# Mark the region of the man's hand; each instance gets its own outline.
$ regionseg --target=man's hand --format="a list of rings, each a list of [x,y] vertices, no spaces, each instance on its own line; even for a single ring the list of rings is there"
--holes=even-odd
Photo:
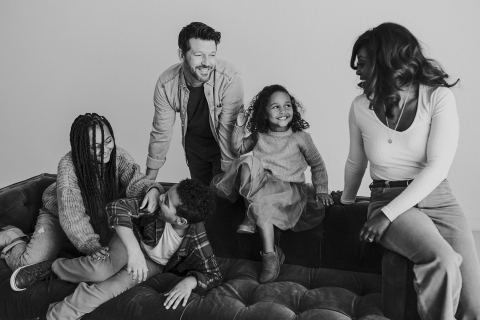
[[[149,190],[149,191],[145,196],[139,208],[147,211],[150,213],[152,213],[159,208],[159,199],[160,193],[158,189],[157,188],[153,188]]]
[[[326,207],[331,205],[335,203],[334,202],[332,196],[328,194],[324,193],[319,193],[317,194],[316,195],[316,201],[321,203]]]
[[[179,303],[183,300],[182,306],[185,307],[192,290],[197,286],[197,281],[195,277],[189,276],[184,279],[174,286],[175,287],[164,295],[168,296],[164,304],[164,305],[168,310],[173,303],[173,309],[176,309]]]
[[[107,247],[103,247],[103,248],[94,253],[93,253],[90,255],[89,256],[91,260],[97,260],[104,259],[108,257],[109,257],[109,252],[108,254],[109,248]]]
[[[146,280],[148,272],[146,261],[144,256],[141,250],[136,250],[133,252],[128,252],[127,267],[127,273],[132,275],[132,280],[138,280],[139,283]]]
[[[383,234],[390,224],[390,220],[387,218],[383,212],[380,212],[371,219],[366,222],[365,223],[360,231],[360,241],[374,242],[374,241],[378,242],[381,238]]]

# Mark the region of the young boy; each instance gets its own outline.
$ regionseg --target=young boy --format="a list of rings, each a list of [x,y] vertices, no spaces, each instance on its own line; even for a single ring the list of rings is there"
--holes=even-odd
[[[160,196],[160,208],[152,214],[140,209],[141,199],[124,199],[112,202],[106,206],[110,225],[116,232],[108,247],[108,254],[95,255],[73,259],[56,259],[51,265],[51,269],[60,279],[72,282],[80,282],[74,293],[57,304],[52,304],[47,313],[47,319],[77,319],[90,312],[103,303],[141,282],[160,273],[173,271],[186,277],[165,294],[166,300],[164,304],[167,309],[171,307],[175,308],[182,302],[184,307],[192,291],[205,291],[220,284],[222,280],[212,249],[208,241],[203,223],[215,210],[215,197],[210,188],[193,179],[185,179],[171,188]],[[97,282],[90,285],[84,282]]]

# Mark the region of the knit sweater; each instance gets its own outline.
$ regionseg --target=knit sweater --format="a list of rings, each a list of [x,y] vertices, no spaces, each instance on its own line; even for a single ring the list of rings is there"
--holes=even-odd
[[[408,129],[402,132],[398,132],[390,129],[380,121],[373,110],[369,109],[369,102],[365,95],[358,96],[352,103],[349,117],[350,139],[350,149],[348,158],[345,168],[345,186],[341,201],[346,204],[353,203],[358,190],[368,162],[370,162],[370,174],[372,179],[394,181],[415,179],[403,192],[386,206],[381,209],[391,222],[401,214],[414,206],[427,196],[446,178],[455,154],[458,142],[459,126],[455,99],[451,90],[444,87],[436,88],[420,85],[417,110],[414,121]],[[392,143],[387,143],[391,136]]]
[[[59,162],[56,182],[51,185],[45,190],[42,198],[43,202],[43,207],[40,213],[48,212],[58,217],[62,228],[74,246],[81,252],[87,255],[91,254],[102,248],[99,235],[95,233],[90,222],[90,218],[86,213],[70,150]],[[160,184],[155,181],[146,179],[145,175],[140,172],[140,168],[126,151],[117,146],[116,153],[116,167],[117,178],[122,187],[126,189],[126,194],[128,198],[133,197],[144,197],[149,190],[153,187],[163,190]]]
[[[253,155],[260,159],[265,170],[270,171],[273,176],[285,182],[304,183],[305,179],[304,173],[308,166],[311,166],[312,180],[316,193],[328,193],[328,178],[325,164],[321,156],[313,142],[310,134],[303,131],[293,132],[290,127],[286,132],[278,132],[258,133],[258,138],[256,142],[252,135],[245,137],[245,127],[235,126],[232,136],[232,151],[237,157],[248,152],[253,151]]]

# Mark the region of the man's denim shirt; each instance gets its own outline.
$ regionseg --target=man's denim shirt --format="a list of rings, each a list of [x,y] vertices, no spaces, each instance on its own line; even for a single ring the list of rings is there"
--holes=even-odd
[[[183,64],[179,63],[169,68],[162,74],[157,82],[154,97],[155,111],[150,139],[147,162],[147,167],[151,169],[159,169],[164,165],[171,141],[173,132],[173,128],[177,112],[179,111],[182,125],[182,144],[185,148],[185,137],[188,122],[187,115],[187,109],[189,94],[183,72]],[[217,58],[215,69],[212,73],[209,80],[203,85],[210,112],[210,127],[215,138],[220,147],[222,162],[222,170],[225,171],[235,157],[231,150],[231,137],[238,112],[243,105],[244,90],[240,74],[233,65]]]

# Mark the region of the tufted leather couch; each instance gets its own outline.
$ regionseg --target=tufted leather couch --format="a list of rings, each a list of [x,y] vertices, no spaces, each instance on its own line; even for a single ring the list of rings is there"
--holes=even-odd
[[[383,264],[393,264],[394,269],[400,264],[404,274],[391,270],[389,278],[382,279],[381,270],[383,248],[376,244],[364,244],[358,240],[358,232],[365,220],[368,202],[361,202],[348,206],[335,205],[327,209],[324,221],[318,227],[302,232],[283,231],[275,230],[275,240],[287,257],[276,282],[262,285],[257,282],[261,266],[259,253],[261,249],[259,235],[236,234],[236,227],[243,218],[243,200],[232,204],[224,199],[218,198],[218,210],[206,226],[208,235],[224,278],[224,283],[201,296],[193,292],[185,308],[180,306],[175,310],[163,308],[164,293],[182,279],[181,275],[167,273],[156,276],[104,304],[81,319],[234,319],[238,320],[245,319],[387,319],[407,319],[411,315],[404,310],[411,310],[416,300],[406,299],[409,291],[405,278],[408,270],[404,259],[393,256],[383,260]],[[10,289],[9,280],[11,273],[4,260],[0,260],[0,319],[44,319],[49,304],[61,300],[75,290],[76,284],[58,280],[53,281],[49,291],[45,282],[41,282],[22,292],[15,292]],[[32,232],[41,203],[41,196],[45,188],[55,181],[55,175],[43,174],[0,190],[0,228],[6,225],[14,225],[26,232]],[[393,303],[382,314],[382,285],[391,296],[387,299]],[[73,257],[80,254],[66,245],[60,256]],[[172,184],[162,184],[168,189]]]

